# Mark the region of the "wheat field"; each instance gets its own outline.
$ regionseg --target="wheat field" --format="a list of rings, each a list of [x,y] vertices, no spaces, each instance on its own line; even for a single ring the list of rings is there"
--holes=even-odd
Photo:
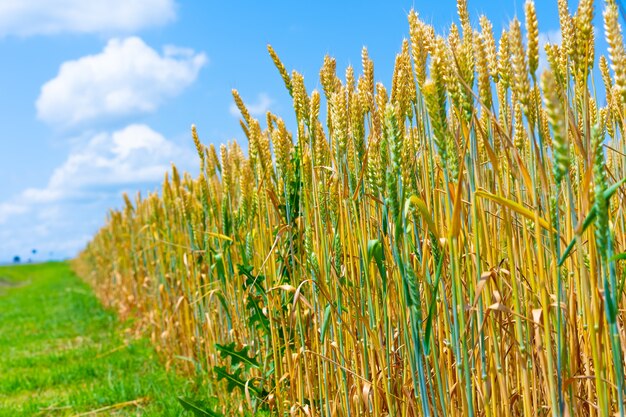
[[[167,364],[206,380],[210,395],[220,395],[220,404],[205,415],[356,416],[624,416],[626,237],[626,55],[616,2],[608,0],[602,10],[608,51],[595,51],[593,0],[581,0],[573,17],[565,0],[557,0],[563,42],[546,46],[547,63],[539,65],[539,29],[534,4],[527,1],[522,23],[516,19],[497,37],[486,16],[473,28],[465,0],[458,0],[458,20],[441,36],[412,10],[408,16],[408,36],[397,55],[390,86],[375,82],[374,65],[364,47],[360,72],[350,66],[343,77],[337,76],[335,59],[326,56],[318,78],[323,91],[307,91],[302,73],[288,71],[271,45],[268,51],[293,101],[296,123],[289,127],[279,115],[268,113],[264,120],[253,119],[238,92],[233,90],[247,144],[204,145],[199,138],[202,127],[191,127],[201,169],[198,179],[172,168],[158,193],[126,200],[125,209],[109,212],[108,221],[74,262],[75,269],[93,286],[101,299],[148,333]]]

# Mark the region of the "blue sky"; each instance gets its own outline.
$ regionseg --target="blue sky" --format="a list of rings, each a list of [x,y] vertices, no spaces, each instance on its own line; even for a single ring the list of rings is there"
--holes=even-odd
[[[76,254],[104,222],[108,208],[121,206],[121,192],[157,190],[171,161],[184,170],[198,171],[189,126],[196,123],[202,142],[219,144],[235,138],[244,146],[246,142],[232,108],[231,88],[237,88],[253,113],[261,117],[268,109],[292,121],[290,99],[265,49],[270,42],[288,68],[303,72],[309,90],[319,87],[318,72],[326,53],[336,57],[340,75],[350,63],[360,72],[360,49],[366,45],[375,64],[375,78],[389,86],[394,58],[408,32],[407,13],[412,7],[442,34],[456,18],[456,1],[347,1],[283,2],[160,0],[0,0],[0,145],[0,263],[17,255],[28,259],[31,249],[38,249],[37,259],[70,257]],[[470,0],[469,9],[474,23],[484,13],[492,20],[497,33],[516,15],[523,21],[523,1]],[[542,35],[552,38],[558,29],[556,0],[540,0],[536,4]],[[601,10],[596,10],[596,17],[601,28]]]

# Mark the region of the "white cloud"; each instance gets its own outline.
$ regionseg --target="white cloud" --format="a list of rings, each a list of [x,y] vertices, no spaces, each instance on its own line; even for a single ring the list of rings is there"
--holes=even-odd
[[[30,188],[25,190],[14,200],[0,204],[0,224],[7,221],[11,216],[28,212],[35,206],[49,204],[61,201],[78,200],[109,190],[116,191],[125,187],[136,187],[143,184],[159,184],[174,161],[183,163],[194,160],[193,152],[189,149],[178,146],[146,125],[133,124],[112,133],[100,133],[93,135],[87,144],[71,153],[63,164],[55,170],[45,188]]]
[[[45,187],[26,189],[12,199],[0,204],[0,261],[11,259],[15,255],[29,256],[30,249],[37,248],[44,257],[74,256],[103,223],[108,209],[122,206],[121,192],[126,191],[132,196],[138,191],[157,191],[173,161],[181,171],[187,172],[197,170],[197,159],[190,139],[188,146],[180,145],[144,124],[133,124],[117,131],[97,133],[85,138],[83,146],[77,147],[53,173]]]
[[[560,30],[553,30],[545,32],[539,32],[539,40],[538,44],[539,48],[539,54],[538,75],[541,75],[545,70],[549,69],[549,64],[547,60],[547,55],[545,51],[545,46],[549,44],[553,44],[560,45],[562,40]]]
[[[183,160],[189,157],[189,153],[146,125],[134,124],[112,133],[95,134],[85,147],[70,154],[64,164],[55,170],[46,189],[40,190],[26,190],[24,194],[32,200],[38,199],[51,200],[78,195],[82,192],[100,188],[126,186],[136,184],[159,183],[173,160]]]
[[[36,102],[37,114],[40,119],[49,123],[66,127],[88,122],[155,111],[165,98],[175,96],[195,81],[200,70],[207,61],[206,55],[192,50],[170,46],[166,47],[162,56],[136,36],[123,39],[111,39],[101,53],[66,62],[61,65],[58,75],[43,85],[40,95]]]
[[[174,0],[108,0],[104,1],[94,0],[2,0],[0,4],[0,37],[11,35],[25,36],[40,35],[49,35],[61,33],[132,33],[143,28],[162,25],[174,20],[176,16],[176,6]]]
[[[274,102],[266,93],[259,94],[255,103],[245,103],[248,110],[251,115],[257,117],[264,116]],[[238,118],[241,115],[239,110],[233,102],[229,108],[230,114]]]

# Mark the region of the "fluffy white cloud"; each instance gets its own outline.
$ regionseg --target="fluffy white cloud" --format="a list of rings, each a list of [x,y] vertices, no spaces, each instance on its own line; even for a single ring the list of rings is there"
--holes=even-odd
[[[46,189],[28,189],[22,194],[30,201],[51,201],[79,196],[86,192],[102,189],[117,188],[132,185],[160,182],[173,161],[194,160],[189,150],[179,147],[148,126],[140,124],[134,124],[112,133],[101,133],[94,135],[87,145],[69,155],[65,163],[55,170]]]
[[[245,103],[247,108],[249,112],[252,116],[259,117],[264,116],[274,102],[266,93],[262,93],[257,96],[257,101],[253,103]],[[240,111],[234,103],[229,107],[229,111],[231,115],[238,117],[240,116]]]
[[[162,55],[147,45],[138,36],[122,39],[111,39],[101,53],[83,57],[77,60],[63,63],[56,77],[44,84],[36,103],[38,117],[45,122],[66,127],[97,120],[150,112],[156,110],[165,98],[175,96],[195,81],[200,70],[207,61],[206,55],[187,49],[170,46],[165,47]]]
[[[172,162],[186,163],[194,160],[194,155],[190,148],[184,148],[176,145],[148,126],[140,124],[133,124],[112,133],[101,133],[93,135],[87,144],[71,153],[63,164],[55,170],[45,188],[30,188],[25,190],[16,198],[11,201],[0,204],[0,224],[7,221],[11,216],[27,212],[37,205],[48,204],[62,201],[79,200],[104,193],[112,192],[118,195],[121,188],[136,187],[146,184],[158,184],[169,169]]]
[[[2,0],[0,4],[0,37],[10,35],[26,36],[37,35],[47,35],[61,33],[130,33],[146,27],[162,25],[176,19],[176,6],[174,0],[29,0]]]
[[[73,256],[103,224],[108,208],[121,206],[121,193],[125,191],[132,195],[138,191],[157,191],[172,161],[183,171],[197,171],[197,159],[190,139],[188,146],[181,146],[145,125],[133,124],[115,132],[94,134],[87,138],[87,143],[71,152],[63,164],[53,172],[46,187],[26,189],[12,199],[0,204],[0,261],[11,259],[16,254],[27,256],[31,248],[37,248],[44,256]]]

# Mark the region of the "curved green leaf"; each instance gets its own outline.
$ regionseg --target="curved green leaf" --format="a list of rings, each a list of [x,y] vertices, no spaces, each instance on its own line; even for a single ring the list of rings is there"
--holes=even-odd
[[[582,226],[578,232],[577,231],[577,236],[582,235],[589,226],[594,222],[596,215],[596,210],[594,205],[584,220]],[[604,197],[607,201],[616,193],[620,186],[626,182],[626,177],[611,186],[604,191]],[[566,249],[560,259],[557,265],[561,266],[570,254],[576,242],[576,238],[574,238],[568,245]]]
[[[197,417],[223,417],[223,414],[207,409],[203,406],[200,402],[182,397],[178,397],[179,402],[185,410],[190,411]]]
[[[432,325],[435,309],[437,299],[437,295],[440,281],[441,277],[441,273],[443,261],[443,255],[440,255],[437,267],[433,291],[428,313],[424,336],[424,352],[427,356],[430,351],[430,335],[432,331]]]
[[[427,224],[431,232],[439,239],[440,235],[431,215],[429,210],[424,201],[415,195],[411,195],[407,200],[405,204],[404,211],[404,217],[406,218],[411,205],[414,205],[418,210],[421,216]]]
[[[377,265],[381,278],[382,282],[383,290],[386,294],[387,288],[387,278],[383,261],[384,261],[384,253],[383,249],[382,244],[379,239],[373,239],[368,242],[367,252],[368,264],[374,259]]]
[[[260,368],[260,366],[256,359],[249,356],[249,352],[250,348],[249,346],[244,347],[237,351],[235,342],[231,343],[226,345],[218,344],[216,342],[215,346],[221,357],[226,358],[228,355],[231,359],[231,365],[233,368],[238,366],[238,365],[242,364],[247,371],[252,367],[256,368]]]

